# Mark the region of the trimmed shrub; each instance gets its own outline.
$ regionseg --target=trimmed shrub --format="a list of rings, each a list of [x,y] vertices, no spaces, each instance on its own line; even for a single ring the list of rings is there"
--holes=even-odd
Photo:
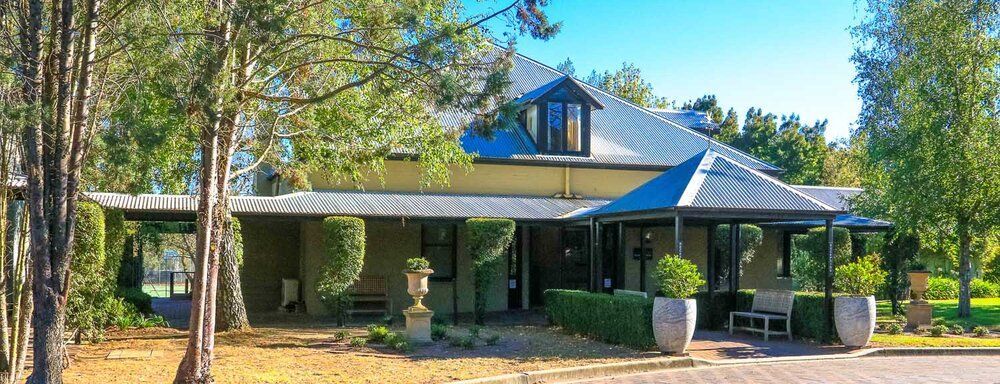
[[[936,300],[957,299],[959,292],[959,282],[955,279],[939,277],[931,277],[928,281],[928,288],[924,295],[925,298],[929,300]]]
[[[512,243],[516,226],[514,220],[506,219],[471,218],[466,221],[467,240],[466,241],[468,253],[472,258],[475,290],[475,302],[474,315],[476,324],[483,324],[487,303],[488,291],[496,276],[497,267],[502,260],[504,255]]]
[[[792,254],[791,266],[794,286],[796,291],[820,291],[824,289],[827,247],[827,239],[825,227],[811,228],[807,234],[794,236],[792,244]],[[834,227],[834,267],[850,262],[852,255],[852,245],[849,231],[844,228]]]
[[[135,231],[135,224],[126,222],[124,216],[123,211],[116,209],[107,209],[104,211],[105,223],[105,247],[106,251],[105,264],[105,273],[109,276],[113,276],[116,280],[120,270],[122,261],[125,251],[126,241]]]
[[[871,255],[861,258],[854,262],[843,265],[836,268],[834,287],[840,292],[857,296],[871,296],[875,294],[885,282],[887,272],[883,270],[879,267],[881,263],[878,255]]]
[[[886,328],[886,332],[891,335],[898,335],[902,333],[903,331],[903,327],[900,323],[896,322],[891,322]]]
[[[551,289],[545,291],[545,311],[551,323],[561,327],[567,332],[590,337],[613,344],[620,344],[641,349],[647,349],[655,345],[652,328],[652,300],[634,296],[615,296],[607,294],[570,290],[559,290]]]
[[[431,336],[432,340],[436,341],[448,338],[449,327],[445,325],[439,324],[433,324],[432,322],[431,329]]]
[[[99,338],[101,332],[110,319],[106,310],[105,301],[112,297],[114,291],[110,288],[113,283],[104,270],[106,266],[105,227],[104,213],[99,205],[89,202],[82,202],[77,206],[76,214],[75,238],[71,255],[70,282],[66,316],[67,329],[78,329],[84,337],[92,339]]]
[[[823,292],[796,292],[792,312],[792,326],[793,336],[797,338],[820,340],[836,340],[836,331],[831,329],[832,333],[827,334],[825,326],[824,297]],[[721,325],[728,321],[729,311],[750,311],[755,290],[739,290],[735,299],[735,307],[718,304],[713,310],[714,322]],[[727,294],[717,294],[715,302],[729,303]],[[707,300],[707,295],[700,295],[701,300]],[[700,300],[698,306],[700,312],[703,307]]]
[[[391,332],[388,327],[379,325],[369,325],[367,328],[367,340],[373,343],[383,343]]]
[[[406,260],[406,269],[413,271],[419,271],[429,269],[430,265],[428,260],[419,256],[418,258],[411,258]]]
[[[365,250],[365,225],[362,219],[354,217],[328,217],[323,220],[325,265],[321,267],[316,289],[322,302],[336,317],[339,325],[343,325],[346,315],[346,307],[350,304],[346,292],[357,279],[363,267]]]
[[[980,279],[973,279],[970,283],[970,293],[972,298],[989,298],[1000,297],[1000,284]]]
[[[978,337],[984,337],[990,334],[990,332],[988,328],[984,326],[977,326],[972,329],[972,332]]]
[[[965,333],[965,328],[962,326],[958,324],[953,324],[950,330],[950,333],[954,335],[961,335]]]
[[[930,328],[930,335],[934,337],[940,337],[944,335],[948,330],[948,327],[944,325],[935,325]]]
[[[150,315],[154,313],[151,303],[152,303],[152,297],[148,294],[144,292],[139,288],[124,288],[118,290],[117,295],[125,301],[135,307],[136,310],[141,313],[146,315]]]
[[[658,261],[652,274],[653,279],[659,284],[659,290],[665,297],[682,299],[687,298],[697,292],[699,287],[706,283],[696,265],[689,260],[683,259],[676,255],[667,254]]]

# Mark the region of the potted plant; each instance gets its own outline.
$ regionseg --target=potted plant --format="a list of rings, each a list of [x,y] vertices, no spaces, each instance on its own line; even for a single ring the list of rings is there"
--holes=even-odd
[[[428,277],[434,272],[429,267],[429,261],[421,257],[419,258],[411,258],[406,261],[407,269],[402,272],[407,276],[408,284],[407,292],[414,298],[414,305],[410,308],[422,309],[426,309],[421,302],[422,298],[428,293]]]
[[[913,263],[908,274],[910,284],[911,298],[914,302],[923,302],[923,294],[927,291],[930,272],[925,267],[925,266],[919,263]]]
[[[876,323],[876,306],[874,294],[885,281],[887,273],[879,268],[880,262],[878,255],[870,255],[848,264],[837,267],[835,277],[834,285],[837,290],[845,294],[834,299],[834,314],[837,333],[844,345],[850,347],[865,347],[871,339]]]
[[[696,301],[690,298],[705,282],[694,263],[674,255],[668,254],[659,260],[653,273],[653,277],[659,285],[659,292],[663,295],[655,297],[653,306],[652,319],[652,326],[655,340],[661,352],[671,354],[683,354],[691,341],[695,328],[697,314]]]

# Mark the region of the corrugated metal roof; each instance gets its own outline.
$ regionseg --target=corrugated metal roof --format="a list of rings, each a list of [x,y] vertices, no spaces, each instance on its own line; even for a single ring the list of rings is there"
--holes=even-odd
[[[618,199],[595,211],[590,215],[602,215],[683,207],[713,209],[729,209],[771,211],[832,212],[836,209],[774,178],[743,165],[721,153],[708,149],[660,175]]]
[[[652,109],[650,110],[655,113],[672,121],[692,129],[703,130],[715,130],[719,128],[719,125],[711,120],[707,113],[701,111],[691,110]]]
[[[882,231],[890,229],[893,225],[891,222],[847,214],[837,215],[833,224],[834,226],[852,229],[869,230]],[[825,222],[821,220],[806,220],[800,221],[777,222],[760,224],[762,226],[769,226],[785,228],[801,228],[803,229],[824,226]]]
[[[231,211],[235,215],[302,216],[315,216],[346,215],[366,217],[453,218],[488,217],[509,218],[517,220],[549,220],[556,219],[579,209],[606,204],[608,200],[582,199],[568,199],[526,196],[406,193],[349,191],[323,191],[319,192],[301,192],[273,197],[249,196],[236,196],[231,199]],[[196,197],[183,195],[132,195],[108,193],[91,193],[87,195],[103,206],[120,209],[130,212],[154,213],[161,212],[195,212],[197,205]]]
[[[850,199],[859,194],[864,190],[860,188],[841,187],[819,186],[794,185],[795,188],[829,205],[844,211],[850,211]]]
[[[582,82],[576,82],[603,104],[605,108],[591,112],[591,157],[541,155],[523,128],[495,132],[495,140],[487,140],[467,132],[462,139],[463,148],[470,153],[477,153],[481,158],[554,162],[568,164],[594,164],[598,165],[661,168],[673,167],[711,147],[742,164],[758,170],[778,172],[778,168],[655,113]],[[514,55],[510,77],[511,85],[506,96],[511,100],[516,100],[524,95],[550,84],[567,75],[521,55]],[[443,124],[451,125],[462,124],[466,119],[453,114],[441,114]]]

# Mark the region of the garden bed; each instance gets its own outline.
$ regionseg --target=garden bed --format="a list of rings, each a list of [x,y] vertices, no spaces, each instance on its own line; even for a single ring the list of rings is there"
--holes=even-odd
[[[522,371],[631,360],[643,355],[634,350],[562,334],[543,327],[521,326],[487,327],[482,330],[482,334],[499,334],[501,339],[493,346],[480,342],[471,350],[444,340],[402,352],[375,343],[359,347],[350,345],[350,338],[364,336],[368,332],[362,327],[340,329],[297,325],[256,328],[253,332],[221,334],[218,339],[213,374],[219,383],[268,383],[328,382],[349,383],[435,383]],[[167,382],[171,380],[182,355],[187,333],[166,327],[124,332],[111,332],[107,342],[80,346],[64,376],[67,383],[110,383]],[[114,351],[140,352],[149,351],[148,358],[128,359],[107,359]],[[467,328],[452,328],[453,335],[468,335]],[[338,338],[338,332],[347,329],[349,336]]]

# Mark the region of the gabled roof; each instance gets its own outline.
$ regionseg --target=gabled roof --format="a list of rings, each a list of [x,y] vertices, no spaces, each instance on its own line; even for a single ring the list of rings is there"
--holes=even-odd
[[[301,192],[271,197],[259,196],[235,196],[230,199],[232,214],[239,216],[321,217],[335,215],[347,215],[363,217],[390,217],[463,219],[474,217],[509,218],[516,220],[556,220],[571,212],[584,208],[606,204],[608,200],[584,199],[570,199],[524,196],[390,192],[337,191]],[[195,196],[181,195],[132,195],[113,193],[87,193],[88,197],[105,207],[119,209],[131,214],[155,218],[157,214],[175,218],[177,214],[185,214],[193,217],[198,205]]]
[[[575,89],[581,96],[585,97],[592,107],[592,109],[603,109],[604,105],[590,92],[579,82],[570,76],[565,75],[522,95],[522,96],[515,100],[515,103],[520,104],[530,103],[542,97],[547,95],[564,83],[568,86]]]
[[[547,164],[663,170],[676,166],[688,159],[710,148],[750,168],[767,172],[779,172],[779,168],[704,135],[644,108],[575,79],[568,77],[602,104],[605,108],[591,112],[591,157],[548,155],[538,153],[534,143],[523,128],[496,131],[491,141],[469,132],[460,140],[466,152],[479,154],[478,161],[539,164]],[[521,55],[514,55],[510,77],[511,85],[506,96],[511,100],[517,100],[567,76],[556,70]],[[444,114],[440,117],[445,125],[460,125],[465,123],[465,117],[452,114]]]
[[[707,149],[601,208],[593,211],[589,215],[597,216],[681,208],[715,210],[746,210],[750,211],[834,213],[838,210],[762,172],[752,169],[713,149]]]

